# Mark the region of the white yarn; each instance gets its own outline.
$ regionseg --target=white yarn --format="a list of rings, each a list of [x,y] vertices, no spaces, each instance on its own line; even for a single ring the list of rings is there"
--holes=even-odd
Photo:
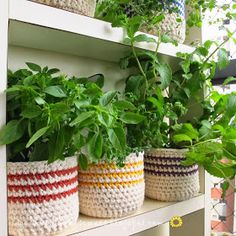
[[[105,168],[100,165],[105,163],[101,163],[92,166],[86,171],[79,171],[79,183],[80,189],[79,193],[80,199],[80,212],[90,216],[102,218],[112,218],[121,217],[129,214],[138,209],[142,206],[144,199],[144,191],[143,160],[143,153],[141,153],[137,156],[133,153],[128,156],[126,160],[127,167],[121,168],[114,168],[114,164],[108,165],[107,163]],[[131,173],[137,171],[140,173]],[[127,181],[133,184],[127,184]],[[90,183],[87,186],[86,183]]]
[[[46,161],[37,162],[15,163],[8,163],[8,212],[9,234],[15,236],[47,236],[72,224],[76,223],[79,211],[78,192],[77,188],[78,184],[77,176],[78,172],[77,165],[77,158],[75,157],[65,158],[65,161],[57,161],[48,165]],[[71,190],[75,190],[71,193],[67,192]],[[48,198],[48,200],[42,198],[43,196]],[[41,174],[36,178],[36,174]],[[55,194],[65,194],[59,196]],[[52,173],[49,176],[48,173]]]
[[[180,161],[185,159],[185,154],[186,150],[170,149],[153,149],[145,153],[145,159],[144,157],[145,167],[145,195],[150,198],[162,201],[179,201],[186,200],[194,196],[198,193],[200,188],[199,183],[199,179],[198,166],[194,165],[187,167],[183,167]],[[179,174],[183,174],[183,176],[174,176],[172,172]],[[177,158],[180,160],[176,160],[167,161],[171,158]],[[166,172],[167,174],[160,173],[161,172]],[[165,165],[169,165],[169,167],[165,167]],[[158,157],[162,159],[157,160]],[[158,171],[158,173],[154,173]]]
[[[96,0],[32,0],[32,1],[48,5],[54,7],[63,9],[71,12],[80,14],[92,17],[94,16],[96,5]]]

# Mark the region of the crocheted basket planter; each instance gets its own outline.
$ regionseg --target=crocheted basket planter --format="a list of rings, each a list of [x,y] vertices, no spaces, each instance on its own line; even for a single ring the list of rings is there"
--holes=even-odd
[[[165,15],[165,19],[156,26],[155,26],[148,30],[144,28],[141,30],[149,34],[158,35],[159,30],[160,30],[162,34],[166,34],[172,38],[173,39],[180,43],[184,43],[186,36],[186,31],[185,10],[185,0],[173,0],[173,1],[170,6],[166,6],[166,8],[171,8],[169,9],[177,8],[179,12],[171,12],[173,13],[166,12]],[[181,22],[177,21],[177,19],[181,19]]]
[[[88,16],[93,17],[95,13],[96,4],[96,0],[30,0],[32,1],[48,5],[53,7],[58,8],[69,11],[75,13]]]
[[[126,160],[126,164],[123,168],[119,168],[114,164],[107,164],[103,162],[90,166],[88,170],[85,171],[79,170],[79,184],[80,192],[79,190],[80,202],[80,212],[89,216],[101,218],[116,218],[125,216],[137,210],[142,206],[144,199],[144,175],[143,152],[137,155],[133,153],[128,156]]]
[[[199,191],[199,178],[198,167],[197,165],[187,166],[182,166],[181,163],[185,158],[186,149],[153,149],[145,153],[144,163],[145,167],[145,195],[150,198],[162,201],[179,201],[186,200],[196,195]]]
[[[65,158],[65,161],[57,161],[48,165],[46,161],[34,162],[29,162],[7,163],[8,173],[8,212],[9,234],[15,236],[21,235],[28,236],[47,236],[72,224],[76,223],[79,213],[78,184],[78,173],[77,158],[75,157]]]

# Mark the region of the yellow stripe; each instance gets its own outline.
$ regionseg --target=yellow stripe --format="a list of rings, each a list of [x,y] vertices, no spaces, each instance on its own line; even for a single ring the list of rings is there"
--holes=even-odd
[[[91,168],[96,167],[104,169],[116,169],[120,167],[116,167],[118,166],[112,163],[108,164],[109,163],[99,163],[97,164],[93,164],[89,167]],[[121,169],[126,169],[132,167],[140,166],[143,165],[143,161],[138,161],[140,162],[126,163],[124,167],[120,168]]]
[[[79,176],[92,177],[102,178],[100,177],[104,178],[108,178],[115,177],[113,178],[120,177],[126,177],[139,175],[143,175],[144,173],[143,169],[138,171],[129,172],[111,173],[106,173],[108,174],[102,173],[97,173],[81,172],[80,171]]]
[[[142,179],[132,181],[118,182],[108,183],[94,182],[96,183],[92,182],[80,182],[79,185],[82,186],[100,187],[122,187],[131,186],[144,182],[144,181],[143,177]]]

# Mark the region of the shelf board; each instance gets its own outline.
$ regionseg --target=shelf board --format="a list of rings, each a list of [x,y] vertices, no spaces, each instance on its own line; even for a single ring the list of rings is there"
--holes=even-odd
[[[111,236],[118,236],[122,235],[125,236],[134,234],[154,227],[170,221],[173,216],[183,216],[202,209],[204,208],[204,194],[200,194],[195,197],[189,200],[180,202],[161,202],[149,199],[145,199],[144,204],[140,210],[129,216],[123,218],[115,219],[99,219],[80,215],[77,225],[72,226],[65,230],[58,233],[54,234],[54,236],[75,236],[79,235],[84,236],[92,236],[96,235]]]
[[[40,4],[26,0],[10,0],[9,15],[10,22],[9,33],[9,41],[10,45],[47,50],[81,56],[110,61],[118,61],[121,57],[127,55],[131,48],[122,43],[126,35],[124,29],[120,28],[112,28],[110,23],[84,16],[72,13],[59,9]],[[171,44],[161,44],[158,52],[170,60],[176,59],[176,52],[191,52],[195,49],[186,45],[180,44],[176,47]],[[155,51],[155,44],[151,43],[138,43],[135,47],[151,51]]]

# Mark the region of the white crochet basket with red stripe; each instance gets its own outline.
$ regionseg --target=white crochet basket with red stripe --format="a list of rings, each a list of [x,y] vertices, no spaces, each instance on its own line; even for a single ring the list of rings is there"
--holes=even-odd
[[[65,161],[57,161],[49,165],[47,161],[33,162],[22,162],[14,163],[8,162],[7,166],[8,170],[8,210],[9,234],[16,236],[21,235],[28,236],[47,236],[68,226],[77,222],[79,211],[78,186],[78,176],[77,157],[70,157],[65,159]]]

